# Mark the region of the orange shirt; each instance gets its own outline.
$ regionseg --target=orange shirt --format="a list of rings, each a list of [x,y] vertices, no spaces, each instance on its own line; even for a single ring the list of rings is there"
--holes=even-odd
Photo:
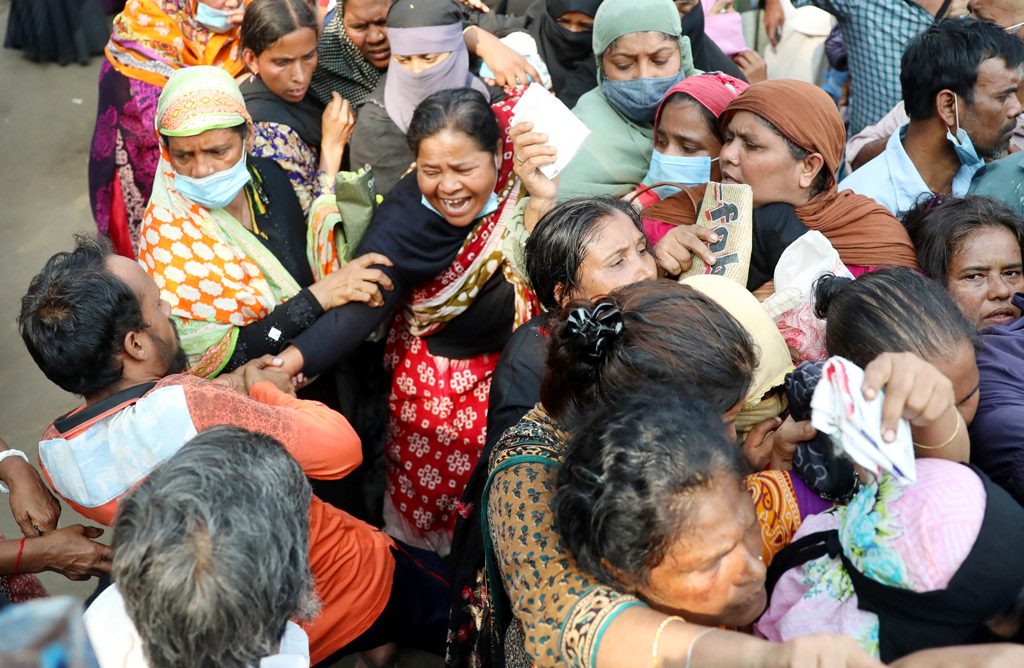
[[[121,498],[195,434],[215,425],[230,425],[265,433],[281,441],[311,478],[340,480],[362,462],[361,442],[345,417],[318,402],[298,399],[267,382],[254,384],[248,397],[220,385],[189,375],[168,376],[149,388],[133,388],[58,418],[47,430],[40,445],[40,467],[52,488],[83,516],[108,526],[112,524]],[[322,604],[321,616],[306,626],[313,663],[327,657],[367,630],[382,612],[390,596],[395,563],[391,550],[393,539],[375,528],[313,496],[310,505],[310,563]]]

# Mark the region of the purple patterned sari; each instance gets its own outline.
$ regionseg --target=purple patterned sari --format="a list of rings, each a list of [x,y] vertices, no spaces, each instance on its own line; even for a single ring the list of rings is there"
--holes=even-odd
[[[110,237],[118,253],[137,257],[139,231],[152,188],[160,152],[154,125],[157,102],[161,91],[160,87],[120,74],[107,60],[102,66],[99,81],[99,101],[97,119],[89,160],[89,185],[91,205],[99,233]]]

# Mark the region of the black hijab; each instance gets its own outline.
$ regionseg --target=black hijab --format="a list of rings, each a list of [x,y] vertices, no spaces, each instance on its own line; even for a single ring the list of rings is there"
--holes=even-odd
[[[720,71],[745,81],[746,79],[739,67],[710,39],[705,36],[705,17],[701,2],[698,2],[681,20],[682,33],[689,38],[693,62],[695,67],[706,72]]]
[[[1003,489],[996,485],[974,465],[966,464],[979,476],[985,488],[986,504],[981,528],[970,552],[945,589],[921,592],[886,585],[862,574],[844,553],[836,530],[810,534],[792,543],[777,554],[769,570],[766,585],[770,597],[774,586],[786,571],[827,554],[840,558],[856,592],[859,609],[877,614],[879,621],[879,650],[881,661],[888,663],[921,649],[978,643],[993,640],[985,621],[1012,609],[1024,585],[1024,509]]]
[[[261,79],[254,78],[240,86],[246,107],[255,123],[270,122],[282,124],[292,128],[309,147],[319,152],[322,139],[322,115],[325,108],[309,91],[301,101],[296,103],[288,102],[271,91]]]
[[[529,10],[530,24],[528,31],[534,39],[551,76],[554,91],[559,99],[570,108],[574,106],[579,97],[597,86],[597,69],[593,52],[591,31],[573,32],[558,24],[557,19],[569,12],[580,12],[593,18],[602,0],[539,0]]]

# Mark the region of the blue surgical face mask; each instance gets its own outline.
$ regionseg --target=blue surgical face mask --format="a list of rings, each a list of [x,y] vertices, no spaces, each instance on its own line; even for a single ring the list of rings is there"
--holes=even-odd
[[[244,150],[242,156],[234,166],[198,179],[175,173],[174,188],[182,195],[194,202],[210,210],[222,209],[229,204],[249,181],[251,177],[247,169]]]
[[[218,33],[223,33],[231,30],[233,26],[228,21],[228,11],[213,8],[201,2],[197,2],[195,20],[210,31]]]
[[[615,80],[605,77],[601,85],[601,90],[612,106],[629,119],[639,123],[653,123],[658,107],[668,90],[685,78],[685,74],[681,71],[672,76],[659,78],[642,78],[626,80]]]
[[[496,193],[492,192],[489,197],[482,211],[477,216],[474,220],[484,217],[497,210],[498,206],[498,197]],[[425,207],[444,219],[444,215],[433,206],[429,202],[425,195],[421,195],[421,204]]]
[[[959,126],[958,98],[954,93],[954,97],[956,120],[956,134],[955,138],[950,130],[947,130],[947,138],[954,146],[956,153],[960,160],[963,166],[977,170],[984,165],[984,161],[978,154],[970,137],[964,129]]]
[[[651,164],[647,175],[643,181],[644,186],[665,182],[676,183],[687,186],[701,185],[710,181],[712,163],[720,159],[707,156],[696,157],[674,156],[665,155],[655,150],[652,154]],[[654,189],[663,200],[681,189],[671,186],[659,186]]]

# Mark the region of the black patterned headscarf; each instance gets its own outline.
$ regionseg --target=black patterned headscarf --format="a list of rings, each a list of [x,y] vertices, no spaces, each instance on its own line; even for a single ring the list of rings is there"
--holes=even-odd
[[[318,42],[318,63],[312,78],[311,87],[314,94],[324,105],[332,100],[332,91],[336,91],[349,101],[353,109],[362,103],[376,88],[386,69],[379,69],[365,59],[348,36],[344,27],[344,0],[339,0],[333,18],[321,35]]]

